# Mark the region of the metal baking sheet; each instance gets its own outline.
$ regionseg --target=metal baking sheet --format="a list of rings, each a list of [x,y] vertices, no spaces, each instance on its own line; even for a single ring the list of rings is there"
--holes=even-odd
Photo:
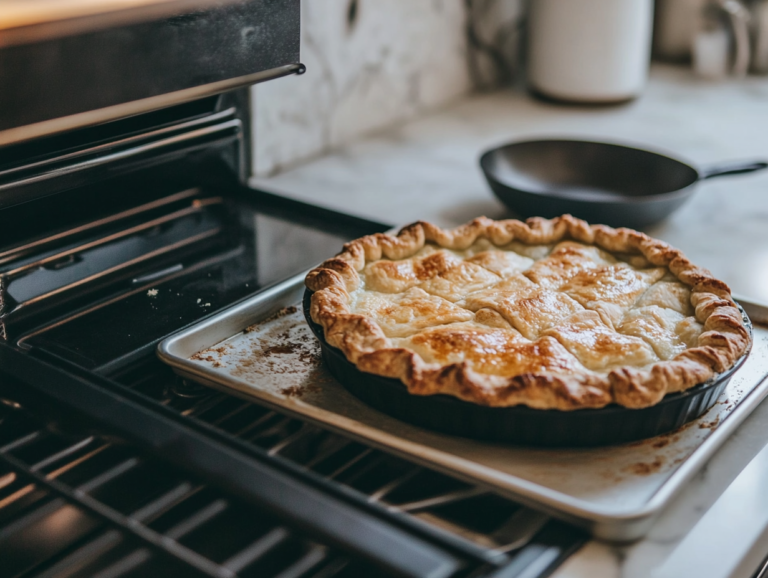
[[[643,537],[659,512],[768,393],[768,308],[741,300],[754,322],[754,345],[749,359],[735,375],[711,411],[676,432],[620,446],[583,449],[542,449],[478,441],[432,432],[405,423],[374,410],[347,392],[323,367],[319,345],[304,320],[300,304],[303,291],[303,276],[297,276],[163,341],[159,347],[159,356],[179,373],[213,387],[253,399],[274,408],[323,425],[418,462],[503,493],[530,506],[590,529],[598,538],[622,541]]]

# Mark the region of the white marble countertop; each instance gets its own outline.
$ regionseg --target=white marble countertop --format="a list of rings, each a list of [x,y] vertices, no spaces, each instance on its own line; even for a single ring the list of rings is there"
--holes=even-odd
[[[768,159],[768,80],[759,77],[717,85],[694,79],[686,69],[656,66],[645,95],[628,105],[609,107],[572,107],[539,102],[516,90],[475,95],[429,115],[356,142],[337,151],[270,178],[253,179],[252,184],[284,195],[396,225],[422,219],[444,226],[457,225],[480,215],[497,218],[507,215],[504,207],[491,193],[476,162],[482,150],[513,140],[549,136],[577,136],[633,142],[668,151],[699,166],[730,160],[759,158]],[[768,301],[768,170],[750,175],[714,179],[700,183],[696,194],[666,222],[647,231],[684,250],[693,261],[707,267],[730,284],[735,292]]]
[[[476,161],[482,150],[512,140],[550,136],[574,136],[629,142],[669,151],[697,166],[737,159],[768,159],[768,79],[755,77],[716,85],[696,79],[685,69],[655,65],[645,95],[630,104],[611,107],[573,107],[542,103],[514,90],[472,96],[429,115],[359,141],[272,178],[252,179],[254,186],[295,198],[398,226],[421,218],[445,226],[457,225],[482,214],[497,219],[507,214],[485,183]],[[656,576],[666,578],[690,576],[749,578],[768,551],[768,403],[764,404],[744,423],[666,511],[643,541],[620,547],[592,541],[553,574],[558,578]],[[768,303],[768,171],[702,182],[692,199],[663,223],[646,231],[684,250],[693,261],[710,269],[740,294]]]

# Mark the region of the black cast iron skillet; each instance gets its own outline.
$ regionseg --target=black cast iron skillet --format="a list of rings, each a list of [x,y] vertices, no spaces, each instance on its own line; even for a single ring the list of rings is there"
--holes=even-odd
[[[767,168],[768,162],[760,161],[735,162],[699,170],[679,160],[658,153],[617,144],[559,139],[516,142],[489,150],[480,157],[480,165],[493,191],[500,200],[521,217],[540,216],[549,218],[568,213],[591,222],[636,228],[649,225],[665,219],[692,194],[698,181],[715,177],[753,172]]]
[[[571,411],[539,410],[521,406],[495,408],[464,401],[452,396],[440,394],[424,396],[410,394],[405,385],[398,380],[362,372],[352,363],[348,361],[342,351],[329,345],[325,340],[322,327],[312,321],[310,316],[311,292],[306,289],[303,301],[304,315],[312,331],[319,341],[324,361],[331,374],[351,393],[374,408],[406,422],[445,433],[471,438],[536,446],[565,447],[583,447],[611,445],[648,438],[675,430],[702,415],[714,405],[733,375],[746,360],[749,350],[727,371],[714,377],[708,381],[683,392],[668,394],[657,404],[647,408],[633,409],[612,405],[599,409],[580,409]],[[750,334],[750,349],[752,327],[743,309],[742,314]]]

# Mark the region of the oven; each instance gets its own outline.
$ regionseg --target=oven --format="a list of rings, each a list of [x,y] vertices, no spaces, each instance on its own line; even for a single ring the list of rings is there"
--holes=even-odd
[[[394,576],[443,578],[547,576],[586,540],[584,532],[501,496],[313,424],[177,376],[154,353],[159,341],[310,267],[338,251],[344,241],[390,227],[247,187],[250,150],[249,84],[303,71],[298,52],[298,0],[198,1],[124,2],[122,10],[97,12],[89,2],[64,2],[74,11],[22,12],[0,34],[0,207],[0,577],[169,576],[353,578]]]

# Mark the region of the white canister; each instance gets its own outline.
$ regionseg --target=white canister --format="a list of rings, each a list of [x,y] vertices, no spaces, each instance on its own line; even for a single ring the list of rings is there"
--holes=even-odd
[[[576,102],[605,103],[627,100],[638,96],[646,82],[650,60],[653,19],[653,0],[531,0],[529,17],[528,76],[530,87],[540,94],[555,99]]]

